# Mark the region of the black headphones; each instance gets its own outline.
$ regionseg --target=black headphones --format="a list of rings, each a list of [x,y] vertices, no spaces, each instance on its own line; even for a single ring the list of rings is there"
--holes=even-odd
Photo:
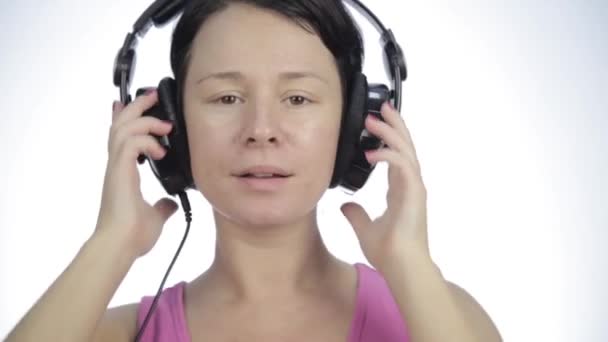
[[[391,88],[383,84],[368,84],[366,75],[358,71],[352,78],[343,112],[336,159],[330,187],[340,186],[347,192],[351,194],[363,187],[375,166],[368,163],[364,154],[366,150],[382,148],[385,144],[365,129],[364,122],[367,115],[371,114],[381,119],[380,108],[384,102],[391,100],[394,107],[400,111],[401,105],[402,82],[406,80],[407,70],[404,55],[391,30],[387,30],[375,14],[358,0],[342,0],[354,4],[356,9],[372,23],[381,34],[381,42],[384,53],[384,67],[392,82]],[[142,164],[147,158],[153,172],[169,195],[175,195],[195,188],[191,170],[188,142],[184,116],[179,107],[181,96],[178,92],[175,79],[167,77],[161,80],[158,86],[158,103],[142,114],[172,122],[174,129],[166,136],[156,138],[168,150],[163,160],[156,160],[142,156],[137,160]],[[182,12],[186,0],[156,0],[140,16],[133,26],[133,32],[128,33],[115,59],[113,80],[115,86],[120,88],[120,99],[123,104],[128,104],[131,100],[129,89],[135,67],[137,38],[143,38],[150,26],[161,27]],[[147,88],[137,89],[136,96],[142,95]]]

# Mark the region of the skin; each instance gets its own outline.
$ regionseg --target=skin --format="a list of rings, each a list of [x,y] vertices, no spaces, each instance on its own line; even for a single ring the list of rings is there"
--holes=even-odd
[[[193,340],[236,341],[247,335],[248,340],[279,341],[345,341],[352,321],[357,280],[354,267],[335,258],[323,244],[316,220],[316,206],[329,184],[334,164],[342,105],[340,81],[333,57],[318,38],[279,14],[238,3],[210,18],[195,38],[183,96],[194,179],[201,194],[212,206],[217,231],[216,254],[211,267],[187,285],[185,294],[186,320]],[[131,341],[136,333],[137,303],[106,309],[111,298],[135,261],[153,248],[167,219],[178,209],[174,201],[164,198],[150,206],[140,195],[136,158],[142,152],[160,160],[165,152],[149,134],[164,135],[172,128],[156,119],[141,117],[141,113],[158,101],[154,91],[126,106],[114,105],[108,147],[109,156],[99,216],[94,233],[67,268],[13,330],[6,341]],[[429,255],[426,219],[426,194],[415,150],[405,123],[396,111],[385,104],[381,112],[385,122],[366,120],[366,128],[389,144],[388,149],[368,154],[369,161],[389,163],[387,209],[380,217],[372,219],[357,203],[346,203],[341,210],[354,229],[366,258],[384,277],[405,319],[413,341],[500,341],[500,335],[485,311],[466,291],[444,279]],[[294,175],[277,191],[253,191],[231,175],[255,164],[270,164],[282,167]],[[240,77],[207,77],[217,72],[232,72]],[[284,73],[307,73],[315,76],[285,78]]]
[[[316,219],[316,204],[328,187],[333,170],[342,108],[340,78],[332,55],[319,38],[277,14],[243,5],[236,5],[209,19],[194,40],[190,66],[185,83],[184,104],[194,178],[197,187],[213,207],[217,233],[217,247],[212,267],[186,288],[187,316],[195,333],[218,338],[233,321],[224,317],[248,317],[234,335],[269,337],[259,333],[276,331],[277,323],[292,315],[293,327],[286,327],[291,339],[300,335],[322,316],[332,334],[318,337],[323,339],[346,336],[353,306],[356,283],[354,268],[332,257],[321,240]],[[274,192],[258,192],[250,189],[232,175],[244,168],[261,164],[276,165],[294,174],[282,188]],[[214,77],[210,75],[225,72],[239,73],[238,77]],[[309,73],[317,76],[284,77],[290,73]]]

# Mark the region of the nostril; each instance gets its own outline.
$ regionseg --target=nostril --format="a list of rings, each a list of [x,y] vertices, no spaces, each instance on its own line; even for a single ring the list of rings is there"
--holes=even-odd
[[[252,137],[250,137],[246,140],[250,143],[253,143],[258,141],[258,139]],[[268,138],[267,141],[272,142],[276,142],[277,140],[277,138],[275,137],[270,137],[272,138]],[[261,141],[263,141],[263,139],[259,139]]]

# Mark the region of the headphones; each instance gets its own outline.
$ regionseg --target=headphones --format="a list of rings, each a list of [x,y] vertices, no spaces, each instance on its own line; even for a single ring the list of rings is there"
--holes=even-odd
[[[404,55],[391,30],[386,28],[373,12],[357,0],[342,0],[351,4],[374,25],[381,35],[381,43],[384,53],[384,68],[392,83],[392,87],[382,84],[368,84],[366,76],[361,72],[356,72],[347,91],[347,100],[344,104],[336,158],[330,188],[341,187],[348,193],[352,194],[363,187],[376,165],[369,165],[364,153],[367,150],[385,147],[382,141],[368,132],[364,123],[367,115],[371,114],[382,120],[380,112],[383,103],[392,100],[393,107],[401,111],[402,82],[407,79],[407,71]],[[188,189],[195,189],[191,168],[187,135],[184,117],[180,107],[181,99],[176,82],[173,78],[168,77],[161,80],[157,88],[159,102],[143,113],[143,116],[152,116],[172,123],[174,129],[166,136],[156,138],[167,151],[163,159],[157,161],[144,155],[137,158],[140,165],[147,159],[154,174],[168,194],[173,195],[184,193]],[[136,63],[136,48],[138,37],[142,38],[151,26],[159,27],[167,23],[183,11],[186,0],[156,0],[142,13],[133,26],[133,31],[127,34],[123,44],[117,54],[114,64],[113,83],[120,91],[120,101],[126,105],[131,101],[129,90]],[[144,94],[147,89],[142,87],[136,91],[136,97]]]

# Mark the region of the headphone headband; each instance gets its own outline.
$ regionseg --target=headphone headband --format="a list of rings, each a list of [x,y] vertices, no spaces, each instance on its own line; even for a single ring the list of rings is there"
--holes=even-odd
[[[120,99],[125,105],[131,101],[129,89],[136,64],[136,48],[138,37],[143,38],[151,26],[160,27],[166,24],[183,11],[186,0],[156,0],[144,11],[134,23],[132,32],[126,35],[123,45],[119,50],[114,63],[114,85],[120,88]],[[391,97],[395,108],[401,111],[401,83],[407,79],[407,70],[404,55],[391,30],[386,28],[379,18],[368,8],[358,0],[341,0],[344,2],[352,4],[354,8],[370,21],[380,34],[384,52],[384,62],[385,70],[392,81]]]

